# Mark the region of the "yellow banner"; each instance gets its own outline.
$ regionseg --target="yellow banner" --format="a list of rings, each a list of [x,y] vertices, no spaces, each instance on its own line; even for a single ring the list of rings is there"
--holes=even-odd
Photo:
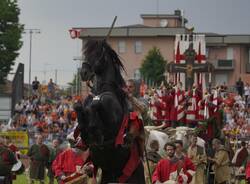
[[[22,154],[26,154],[28,150],[29,146],[29,142],[28,133],[24,131],[9,131],[5,132],[0,132],[0,137],[6,138],[8,142],[9,142],[13,144],[18,147],[18,148]]]

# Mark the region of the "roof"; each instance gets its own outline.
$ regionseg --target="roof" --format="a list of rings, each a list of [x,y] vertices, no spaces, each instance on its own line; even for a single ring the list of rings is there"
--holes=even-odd
[[[118,27],[121,28],[143,28],[150,27],[152,26],[148,26],[141,24],[132,24],[134,25],[120,26]]]
[[[207,36],[217,36],[221,35],[221,34],[210,32],[198,32],[195,34],[203,34]]]
[[[148,26],[138,27],[138,24],[137,26],[133,26],[119,27],[113,28],[112,32],[110,36],[111,37],[146,37],[165,36],[174,36],[177,34],[184,34],[186,33],[186,29],[184,28],[171,28],[151,27],[146,27]],[[80,36],[80,38],[85,39],[83,38],[90,37],[105,37],[108,33],[110,28],[108,27],[97,27],[93,28],[87,28],[81,29]]]
[[[181,20],[183,18],[182,15],[176,14],[141,14],[141,18],[144,19],[156,19],[154,18],[158,19],[162,19],[167,18],[165,19],[170,18],[179,19]],[[184,23],[187,23],[188,21],[184,16]]]
[[[176,34],[184,34],[188,33],[186,28],[171,28],[151,27],[145,26],[138,24],[134,24],[136,25],[132,25],[123,27],[119,27],[113,28],[112,32],[110,36],[111,37],[175,37]],[[215,45],[220,44],[218,45],[235,44],[250,44],[250,34],[248,35],[241,35],[233,34],[235,35],[228,34],[206,33],[193,33],[196,34],[205,34],[206,38],[206,41],[208,45]],[[102,37],[106,37],[107,34],[109,30],[109,27],[90,27],[92,28],[87,28],[81,29],[80,38],[83,39],[90,37],[97,38]]]
[[[223,35],[218,34],[216,35],[206,35],[206,41],[208,45],[213,45],[213,44],[217,45],[218,44],[223,44],[221,45],[226,44],[224,45],[231,44],[250,44],[250,35],[228,35],[230,34],[226,35],[225,34]]]
[[[169,14],[141,14],[141,18],[145,19],[146,18],[181,18],[181,15]]]

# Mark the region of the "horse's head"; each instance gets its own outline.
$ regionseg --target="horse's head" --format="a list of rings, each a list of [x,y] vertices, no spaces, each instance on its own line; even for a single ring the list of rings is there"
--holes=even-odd
[[[105,78],[106,77],[111,77],[108,79],[113,81],[112,82],[117,84],[120,88],[125,86],[125,82],[121,74],[122,71],[124,71],[124,67],[118,55],[107,42],[106,40],[90,40],[85,44],[84,51],[85,59],[86,63],[90,66],[91,70],[95,73],[95,75],[103,77],[103,73]]]
[[[86,62],[93,72],[98,75],[104,72],[105,69],[107,65],[108,55],[107,50],[109,46],[106,42],[105,40],[90,40],[86,43],[85,47],[84,52]]]
[[[94,73],[91,67],[87,62],[83,62],[82,65],[80,72],[80,75],[83,82],[84,80],[84,82],[93,80],[94,74]]]

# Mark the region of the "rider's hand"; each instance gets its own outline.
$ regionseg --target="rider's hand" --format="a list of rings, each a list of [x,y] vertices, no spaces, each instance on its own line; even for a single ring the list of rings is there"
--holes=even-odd
[[[60,180],[62,180],[66,179],[66,176],[65,175],[61,175],[60,178]]]
[[[242,173],[243,173],[245,169],[244,168],[242,165],[239,169],[239,172]]]

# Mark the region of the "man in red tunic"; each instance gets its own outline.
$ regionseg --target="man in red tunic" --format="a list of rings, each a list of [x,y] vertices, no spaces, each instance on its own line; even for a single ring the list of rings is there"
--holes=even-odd
[[[52,165],[52,169],[57,179],[59,184],[64,184],[64,182],[69,176],[73,176],[73,174],[77,175],[84,174],[91,174],[89,173],[93,170],[93,166],[89,161],[89,151],[83,144],[81,140],[76,142],[73,137],[74,136],[68,136],[69,141],[71,145],[71,148],[67,149],[58,155],[55,160],[54,160]]]
[[[189,183],[190,182],[192,177],[190,172],[190,168],[192,168],[192,172],[193,172],[194,168],[193,164],[190,159],[178,159],[175,155],[176,146],[174,144],[170,143],[166,143],[164,147],[165,150],[167,154],[166,158],[159,161],[153,174],[152,178],[152,182],[155,184],[161,183],[165,182],[169,180],[175,181],[179,184]]]

